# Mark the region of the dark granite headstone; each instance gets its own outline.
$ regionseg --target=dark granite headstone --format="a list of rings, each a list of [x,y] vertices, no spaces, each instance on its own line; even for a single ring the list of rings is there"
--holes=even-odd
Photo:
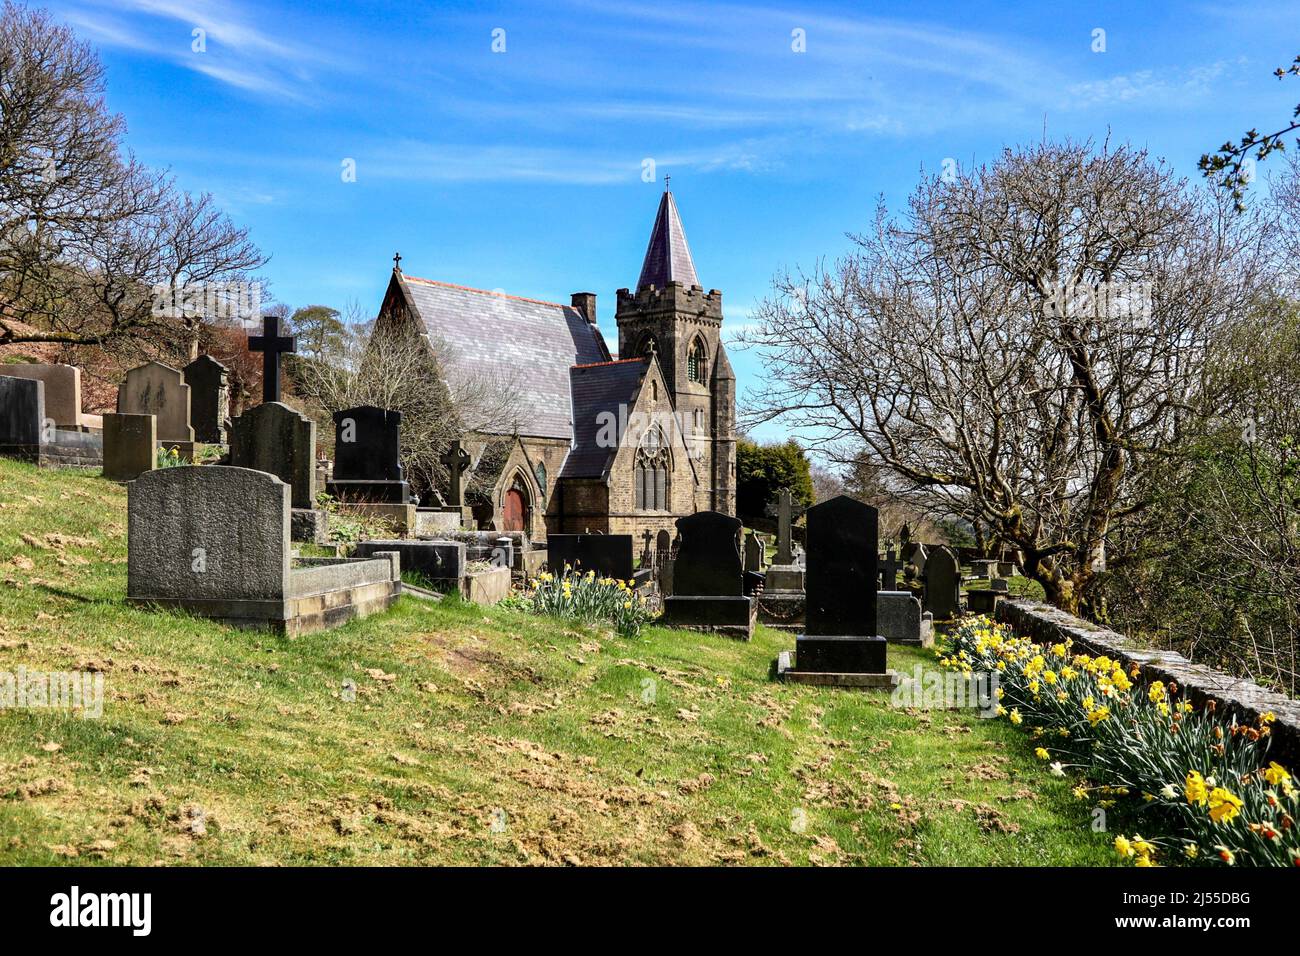
[[[44,395],[44,382],[34,379],[22,379],[0,374],[0,448],[16,457],[27,457],[36,455],[42,442],[42,429],[45,416]]]
[[[401,555],[401,569],[414,571],[438,584],[449,581],[458,581],[465,575],[467,558],[466,546],[463,542],[395,539],[361,541],[357,544],[355,552],[358,557],[369,557],[379,552],[396,551]]]
[[[593,569],[597,575],[626,581],[633,578],[633,539],[631,535],[563,534],[550,534],[547,538],[547,565],[552,574],[561,574],[566,567],[582,573]]]
[[[758,535],[751,533],[746,536],[745,543],[745,555],[744,562],[746,571],[757,574],[762,572],[764,568],[765,548],[763,541]]]
[[[247,411],[232,423],[230,447],[232,466],[248,468],[273,474],[292,487],[292,508],[315,508],[315,422],[282,403],[274,402],[260,405]]]
[[[886,674],[886,640],[878,635],[876,597],[878,582],[878,513],[875,508],[846,496],[837,496],[807,510],[807,560],[805,633],[796,639],[796,671],[820,674]]]
[[[341,410],[333,415],[335,426],[335,462],[331,481],[327,483],[327,492],[341,501],[398,504],[406,504],[410,497],[410,486],[404,479],[400,456],[400,412],[369,406]]]
[[[337,412],[333,415],[336,431],[334,479],[377,481],[403,481],[404,477],[400,459],[400,432],[401,412],[370,406],[362,406]]]
[[[197,442],[225,444],[229,410],[229,396],[227,370],[225,366],[208,355],[201,355],[182,369],[184,381],[190,388],[190,421]]]
[[[676,521],[680,542],[675,559],[671,564],[671,596],[664,598],[664,622],[667,626],[709,631],[749,640],[752,635],[755,614],[752,599],[744,595],[744,583],[739,540],[742,524],[737,518],[718,512],[706,511],[681,518]]]
[[[878,580],[878,517],[876,509],[857,500],[841,495],[813,507],[806,513],[807,527],[807,633],[811,635],[852,635],[875,636],[877,631],[875,594]]]
[[[960,608],[960,565],[956,554],[947,546],[939,546],[929,552],[925,566],[924,610],[931,612],[936,621],[948,620],[957,616]]]
[[[678,519],[676,523],[681,541],[674,567],[674,596],[738,596],[742,594],[742,566],[739,543],[742,524],[739,519],[719,512],[704,511]]]

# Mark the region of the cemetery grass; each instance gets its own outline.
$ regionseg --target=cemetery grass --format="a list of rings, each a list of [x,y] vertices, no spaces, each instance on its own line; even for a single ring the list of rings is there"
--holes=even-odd
[[[0,864],[339,865],[362,864],[620,864],[1109,865],[1110,838],[1089,828],[1088,810],[1034,758],[1028,734],[970,713],[890,709],[886,697],[777,685],[768,677],[771,660],[792,638],[761,627],[750,645],[653,627],[635,640],[518,611],[403,598],[392,612],[295,640],[125,605],[125,493],[94,475],[51,472],[0,459],[0,671],[95,669],[106,679],[103,717],[96,720],[37,710],[0,711]],[[892,667],[934,666],[931,652],[891,647]]]

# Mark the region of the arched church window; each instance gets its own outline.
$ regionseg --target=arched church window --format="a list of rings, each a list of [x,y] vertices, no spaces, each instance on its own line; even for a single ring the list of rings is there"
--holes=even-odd
[[[635,508],[640,511],[668,511],[671,458],[662,433],[657,426],[648,430],[643,436],[635,457],[633,477]]]
[[[689,349],[687,359],[687,376],[689,381],[702,384],[705,382],[705,374],[707,362],[704,345],[700,339],[696,338],[692,343]]]

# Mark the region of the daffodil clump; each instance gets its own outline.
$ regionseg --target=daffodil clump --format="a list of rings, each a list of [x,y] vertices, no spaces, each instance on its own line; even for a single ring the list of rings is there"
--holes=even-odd
[[[597,576],[594,571],[579,573],[566,568],[559,576],[544,572],[530,582],[531,593],[527,599],[532,611],[590,623],[610,622],[620,636],[631,637],[639,636],[642,626],[654,617],[644,597],[633,590],[633,582]]]
[[[999,673],[998,715],[1029,730],[1037,743],[1036,754],[1058,777],[1075,768],[1093,783],[1074,788],[1078,799],[1096,798],[1104,808],[1125,800],[1151,819],[1153,827],[1167,837],[1118,836],[1114,850],[1123,858],[1143,867],[1171,861],[1300,866],[1300,791],[1288,769],[1267,758],[1273,714],[1266,714],[1253,726],[1217,717],[1213,700],[1196,709],[1172,682],[1138,682],[1138,669],[1104,657],[1074,652],[1071,641],[1041,646],[984,616],[964,618],[949,635],[941,665],[968,673]]]

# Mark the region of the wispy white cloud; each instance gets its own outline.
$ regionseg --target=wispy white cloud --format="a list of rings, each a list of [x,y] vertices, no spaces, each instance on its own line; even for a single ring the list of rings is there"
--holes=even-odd
[[[320,44],[305,44],[278,36],[254,24],[252,15],[234,4],[187,0],[83,0],[59,12],[61,17],[97,44],[142,54],[205,75],[215,81],[251,94],[303,102],[311,101],[319,73],[346,68],[346,61]]]
[[[1061,105],[1065,108],[1107,105],[1185,106],[1215,94],[1225,79],[1246,69],[1249,64],[1245,57],[1221,60],[1202,66],[1161,70],[1147,69],[1097,80],[1074,83],[1067,87]]]

